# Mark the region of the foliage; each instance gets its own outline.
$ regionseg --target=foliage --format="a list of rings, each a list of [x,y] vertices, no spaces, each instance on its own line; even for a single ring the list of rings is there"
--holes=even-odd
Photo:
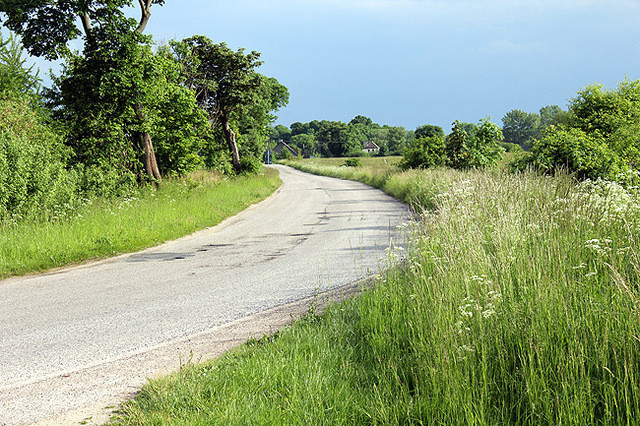
[[[518,158],[512,165],[518,170],[528,166],[547,173],[552,173],[558,168],[564,168],[573,172],[579,179],[593,179],[602,178],[613,179],[624,170],[625,163],[621,157],[607,145],[604,139],[595,135],[590,135],[582,130],[574,128],[562,129],[551,128],[539,142],[535,144],[530,155]]]
[[[0,12],[4,12],[4,25],[20,35],[26,48],[32,55],[54,59],[63,58],[67,63],[66,74],[55,82],[62,88],[53,103],[67,108],[67,112],[74,116],[70,126],[71,144],[87,148],[87,143],[81,142],[84,138],[83,132],[87,132],[87,142],[96,146],[90,150],[90,154],[102,154],[99,158],[89,155],[86,148],[79,155],[90,161],[84,165],[108,170],[114,164],[108,160],[114,152],[123,156],[125,165],[120,167],[120,175],[124,178],[129,174],[143,175],[137,169],[144,169],[149,180],[159,182],[161,177],[156,160],[150,133],[145,95],[149,96],[148,87],[154,83],[144,78],[151,74],[144,60],[144,46],[150,39],[142,35],[151,14],[150,10],[153,4],[164,4],[163,0],[139,0],[141,16],[138,22],[125,16],[125,9],[133,4],[133,0],[109,0],[52,2],[40,0],[25,2],[17,0],[5,0],[0,6]],[[83,120],[78,112],[78,102],[85,96],[90,112],[101,116]],[[71,52],[70,43],[83,34],[84,47],[82,55]],[[107,97],[112,102],[104,108],[93,103]],[[100,145],[103,135],[111,140],[106,144],[106,152],[101,152]],[[133,147],[122,141],[128,139],[137,141]],[[77,77],[78,88],[67,83]],[[114,120],[113,128],[108,120],[101,125],[102,118]],[[107,94],[104,89],[114,92]]]
[[[61,138],[46,122],[40,113],[35,111],[26,100],[0,100],[0,222],[10,217],[19,218],[23,216],[40,214],[45,215],[70,208],[78,199],[78,173],[65,169],[68,152],[61,143]]]
[[[245,170],[245,165],[251,169],[255,168],[252,164],[261,159],[264,151],[264,140],[269,136],[269,124],[277,118],[272,113],[288,103],[288,90],[275,79],[263,76],[255,71],[261,64],[259,52],[244,53],[244,48],[234,52],[225,43],[215,44],[205,36],[195,36],[179,42],[171,42],[173,54],[183,67],[182,78],[185,85],[194,92],[198,104],[207,114],[214,136],[218,127],[227,142],[236,173]],[[245,161],[241,162],[241,157],[249,156]]]
[[[539,112],[540,118],[540,126],[541,130],[547,129],[551,126],[558,126],[566,123],[568,119],[568,113],[556,105],[547,105],[549,106],[542,107]]]
[[[4,98],[29,97],[34,98],[39,88],[40,80],[36,72],[34,72],[34,65],[27,67],[23,49],[17,38],[11,34],[5,41],[0,33],[0,100]]]
[[[289,141],[289,145],[300,152],[306,156],[314,156],[318,154],[318,142],[313,134],[302,133],[291,136]]]
[[[131,38],[142,33],[150,16],[150,10],[153,4],[162,5],[165,0],[148,0],[140,1],[142,16],[139,23],[127,18],[124,12],[125,8],[132,6],[134,0],[115,0],[67,1],[53,2],[45,0],[34,0],[26,2],[22,0],[4,0],[0,5],[0,11],[6,16],[3,25],[20,35],[25,46],[32,55],[55,59],[63,58],[70,52],[69,43],[84,34],[85,47],[93,51],[99,46],[104,49],[103,43],[116,37],[124,37]]]
[[[523,150],[521,146],[517,144],[505,142],[500,142],[500,147],[504,148],[505,152],[523,152]]]
[[[140,44],[126,37],[112,42],[109,49],[95,51],[84,55],[68,55],[62,74],[54,80],[54,87],[48,94],[55,117],[67,127],[66,142],[73,150],[72,162],[105,173],[116,173],[120,178],[114,185],[129,185],[144,175],[142,151],[139,140],[140,132],[147,132],[153,135],[158,167],[163,174],[185,174],[203,164],[198,155],[199,137],[206,131],[207,125],[206,117],[202,114],[189,90],[179,85],[179,66],[164,51],[154,54],[149,46]]]
[[[414,168],[423,169],[445,165],[446,161],[444,135],[440,136],[421,136],[414,140],[411,146],[405,148],[403,159],[399,166],[404,169]]]
[[[541,122],[540,114],[530,113],[521,110],[515,109],[506,113],[502,120],[503,125],[502,130],[504,137],[504,142],[520,145],[523,149],[527,150],[531,148],[534,139],[538,139]]]
[[[514,167],[520,169],[532,166],[551,173],[555,168],[566,168],[581,178],[627,179],[640,163],[640,80],[633,81],[625,80],[614,90],[605,90],[602,85],[591,85],[579,91],[576,97],[571,100],[568,113],[559,126],[549,126],[542,139],[535,144],[531,154],[520,158],[514,163]]]
[[[365,155],[362,150],[365,143],[371,141],[381,147],[377,155],[382,156],[400,154],[404,148],[409,143],[410,135],[404,128],[377,124],[369,117],[358,115],[347,124],[339,121],[315,120],[308,123],[295,122],[291,125],[289,142],[301,149],[306,156],[315,156],[320,155],[328,157],[355,156]],[[282,128],[278,132],[274,132],[271,138],[286,134]],[[283,126],[285,130],[290,130]]]
[[[424,138],[437,137],[443,139],[445,135],[443,130],[440,126],[432,125],[424,125],[417,128],[414,133],[414,137],[417,139],[422,137]]]
[[[347,158],[344,163],[344,166],[351,167],[362,167],[362,163],[360,159],[358,158]]]
[[[478,168],[485,168],[494,166],[504,151],[499,142],[502,138],[502,133],[499,127],[487,119],[481,119],[479,125],[466,126],[458,121],[454,121],[452,132],[447,138],[447,144],[445,149],[448,163],[451,167],[459,169]],[[467,132],[463,127],[470,128],[472,133]]]
[[[445,149],[448,165],[457,169],[465,168],[468,163],[467,159],[469,155],[469,150],[468,143],[469,136],[468,132],[463,129],[460,122],[457,119],[453,124],[452,132],[448,135]]]

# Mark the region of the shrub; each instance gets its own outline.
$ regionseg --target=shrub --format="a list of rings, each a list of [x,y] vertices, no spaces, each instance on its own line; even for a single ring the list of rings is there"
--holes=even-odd
[[[518,159],[511,164],[514,169],[533,167],[545,172],[552,172],[557,168],[566,168],[581,178],[595,179],[599,178],[620,180],[629,178],[640,163],[640,81],[625,81],[619,84],[616,90],[606,90],[600,85],[591,85],[580,91],[570,103],[569,116],[562,126],[550,126],[541,140],[535,143],[531,153]]]
[[[605,140],[597,135],[590,135],[580,129],[571,128],[567,129],[552,129],[539,141],[535,142],[530,156],[520,160],[520,165],[531,165],[538,170],[552,174],[556,168],[564,168],[574,173],[581,179],[595,179],[600,178],[613,179],[624,170],[625,162],[615,151],[611,149]]]
[[[362,167],[362,163],[360,159],[358,158],[350,158],[346,159],[343,165],[349,167]]]
[[[444,165],[446,160],[445,153],[445,144],[444,137],[434,136],[428,137],[420,137],[414,140],[413,144],[405,149],[402,160],[400,164],[401,168],[406,170],[412,168],[425,169]]]
[[[44,120],[26,101],[0,100],[0,218],[5,218],[9,215],[22,215],[43,213],[68,207],[77,200],[77,173],[66,169],[67,150],[62,144],[61,139]]]

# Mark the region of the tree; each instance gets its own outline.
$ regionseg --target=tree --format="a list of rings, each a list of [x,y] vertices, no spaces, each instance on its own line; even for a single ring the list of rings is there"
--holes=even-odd
[[[253,103],[247,105],[243,112],[234,117],[238,132],[239,150],[243,171],[257,171],[261,168],[265,145],[271,134],[271,124],[278,118],[273,113],[288,103],[289,95],[288,89],[275,79],[258,74],[260,83],[254,94]],[[279,126],[282,131],[289,131],[285,126]]]
[[[303,133],[302,134],[298,134],[291,137],[289,144],[300,152],[306,156],[317,155],[317,141],[314,135]]]
[[[502,130],[504,137],[504,142],[517,144],[526,149],[530,149],[533,140],[539,136],[540,124],[540,115],[533,113],[528,113],[521,110],[515,109],[506,113],[502,120],[503,126]]]
[[[414,140],[413,144],[405,149],[403,158],[400,163],[400,167],[404,169],[415,168],[424,169],[444,165],[446,161],[444,135],[440,136],[430,136],[426,137],[422,136]]]
[[[151,15],[151,6],[164,4],[164,0],[137,0],[141,15],[139,20],[128,19],[124,12],[125,8],[133,4],[133,0],[117,0],[65,1],[53,2],[46,0],[4,0],[0,5],[0,10],[6,17],[3,24],[21,36],[26,49],[34,56],[43,56],[49,59],[61,58],[74,62],[67,70],[82,71],[93,73],[93,78],[84,78],[84,83],[92,83],[94,86],[82,86],[90,92],[98,92],[102,89],[96,86],[105,81],[103,73],[111,77],[114,91],[127,75],[128,69],[116,68],[107,68],[120,64],[114,57],[119,56],[127,66],[132,66],[131,59],[138,59],[144,57],[138,49],[141,44],[148,43],[149,38],[142,36]],[[134,131],[137,148],[141,155],[144,168],[149,178],[157,182],[161,179],[149,130],[148,115],[140,98],[151,82],[144,78],[150,75],[137,74],[143,78],[132,80],[125,84],[130,89],[118,102],[122,104],[129,102],[135,116]],[[87,62],[81,65],[76,55],[71,54],[69,43],[81,37],[84,41],[84,58]],[[96,99],[96,96],[87,95],[88,100]],[[64,99],[64,95],[57,99]]]
[[[505,150],[500,146],[499,141],[503,139],[503,135],[501,129],[495,124],[491,122],[490,118],[481,119],[477,130],[474,136],[470,138],[469,149],[470,153],[467,166],[477,168],[483,168],[495,166],[497,162],[501,157]]]
[[[365,116],[359,115],[355,117],[349,122],[349,125],[360,125],[369,126],[373,125],[373,123],[372,119]]]
[[[529,155],[519,159],[513,166],[520,169],[531,165],[545,172],[550,172],[562,166],[582,178],[596,179],[600,178],[633,182],[633,176],[640,163],[640,80],[626,80],[618,84],[616,90],[607,90],[601,85],[590,85],[579,91],[576,97],[570,101],[568,113],[558,126],[551,126],[546,129],[543,138],[535,144]]]
[[[444,139],[445,134],[443,130],[440,126],[427,124],[419,127],[416,129],[414,134],[416,139],[424,137],[425,138],[436,137]]]
[[[445,148],[446,155],[448,164],[453,168],[460,169],[466,167],[469,154],[468,141],[469,135],[463,128],[460,122],[457,119],[452,125],[452,132],[448,135]]]
[[[345,156],[349,152],[348,135],[348,127],[345,123],[337,121],[331,121],[323,120],[315,134],[318,141],[323,144],[323,155],[334,157]]]
[[[505,150],[498,144],[502,137],[502,133],[499,127],[490,121],[490,118],[481,119],[478,126],[466,127],[471,129],[473,133],[471,134],[465,130],[463,124],[456,120],[453,124],[452,133],[448,136],[445,150],[448,162],[451,167],[459,169],[476,168],[485,168],[495,165],[497,161]]]
[[[273,130],[272,135],[272,139],[279,141],[279,140],[283,140],[283,141],[288,143],[292,136],[292,131],[288,128],[285,126],[281,125],[277,125]]]
[[[26,58],[23,57],[24,51],[21,45],[15,37],[10,35],[5,41],[0,33],[0,99],[7,97],[16,97],[35,96],[39,88],[40,79],[38,77],[37,72],[34,72],[34,66],[26,67]]]
[[[567,112],[563,110],[557,105],[547,105],[549,106],[542,107],[539,112],[540,118],[540,126],[541,130],[542,130],[551,126],[557,126],[566,123],[568,116]]]
[[[243,48],[234,53],[225,43],[215,44],[208,38],[204,36],[195,36],[179,42],[174,42],[173,47],[178,59],[184,66],[184,74],[185,84],[194,92],[199,105],[207,112],[212,127],[221,126],[232,160],[233,167],[237,174],[241,171],[240,156],[235,132],[232,127],[232,120],[237,118],[250,107],[259,102],[257,91],[263,82],[262,77],[254,70],[262,64],[259,60],[260,54],[255,51],[245,54]]]

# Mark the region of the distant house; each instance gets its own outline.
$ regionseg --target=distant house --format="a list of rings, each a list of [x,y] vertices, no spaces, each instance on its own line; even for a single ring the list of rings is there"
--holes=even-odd
[[[289,151],[293,156],[297,156],[299,155],[297,151],[286,143],[284,141],[280,140],[276,146],[275,145],[274,152],[277,157],[287,156],[286,155],[285,151]]]
[[[377,144],[372,141],[369,141],[364,144],[363,151],[368,153],[369,154],[376,154],[379,152],[380,148]]]
[[[274,159],[279,158],[277,159],[285,158],[290,155],[296,157],[299,155],[297,151],[286,143],[284,141],[280,140],[274,148],[269,148],[265,151],[264,158],[265,163],[270,164]]]

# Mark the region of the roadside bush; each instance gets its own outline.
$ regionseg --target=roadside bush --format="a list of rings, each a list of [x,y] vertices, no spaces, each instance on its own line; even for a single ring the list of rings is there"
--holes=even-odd
[[[42,214],[70,207],[76,201],[78,192],[78,177],[76,172],[66,170],[67,151],[62,144],[61,137],[57,134],[44,122],[43,118],[30,107],[26,101],[2,100],[0,104],[0,217]]]
[[[430,136],[416,138],[411,146],[406,147],[400,165],[401,168],[406,170],[412,168],[425,169],[444,165],[446,161],[445,150],[445,145],[444,138],[439,136]]]
[[[461,123],[456,120],[453,124],[452,132],[448,137],[445,149],[448,165],[457,169],[463,169],[476,168],[480,169],[495,166],[505,150],[498,142],[503,138],[501,129],[495,124],[490,121],[490,118],[481,119],[478,126],[473,126],[473,132],[466,131],[465,127],[468,127],[467,123]]]
[[[578,92],[577,96],[570,102],[569,115],[562,126],[550,126],[541,140],[535,142],[531,153],[519,158],[511,164],[514,169],[522,169],[532,167],[551,174],[557,168],[565,168],[582,179],[613,179],[619,181],[628,180],[640,166],[640,80],[632,81],[625,80],[614,90],[606,90],[600,85],[591,85]]]
[[[362,167],[362,163],[360,159],[358,158],[350,158],[346,159],[343,165],[349,167]]]
[[[521,169],[527,166],[532,166],[536,169],[546,173],[553,173],[558,167],[574,172],[579,179],[595,179],[599,178],[613,180],[625,169],[625,162],[616,152],[609,147],[605,140],[597,135],[590,135],[579,129],[571,128],[569,129],[552,129],[539,141],[535,142],[530,155],[522,157],[513,163],[514,168]]]

